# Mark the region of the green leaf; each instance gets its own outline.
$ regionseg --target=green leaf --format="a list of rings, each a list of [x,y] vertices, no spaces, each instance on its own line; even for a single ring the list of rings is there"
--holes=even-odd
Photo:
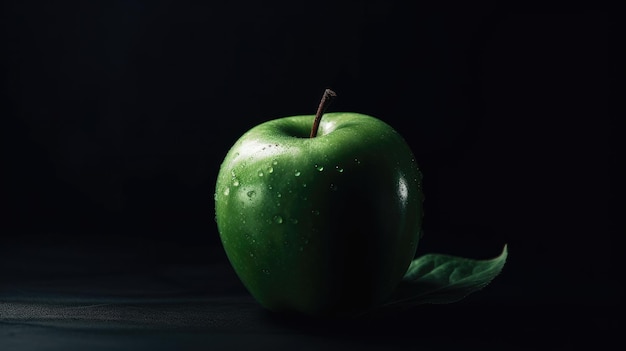
[[[464,298],[469,294],[477,291],[488,285],[502,270],[508,255],[507,244],[501,254],[495,258],[483,260],[479,260],[440,254],[426,254],[412,261],[402,281],[391,300],[382,307],[409,307],[426,303],[450,303],[458,301]]]

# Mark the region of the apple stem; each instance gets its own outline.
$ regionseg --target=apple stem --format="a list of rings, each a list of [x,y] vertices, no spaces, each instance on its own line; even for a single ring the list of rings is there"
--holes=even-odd
[[[330,89],[326,89],[323,95],[317,110],[314,122],[310,134],[310,138],[316,138],[319,127],[321,119],[325,111],[331,103],[332,99],[338,95],[334,91]]]

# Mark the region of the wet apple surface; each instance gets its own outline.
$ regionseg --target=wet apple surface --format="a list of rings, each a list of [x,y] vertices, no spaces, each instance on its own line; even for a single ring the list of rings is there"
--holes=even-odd
[[[357,113],[328,113],[322,119],[316,137],[308,137],[316,116],[295,116],[268,121],[249,130],[232,147],[222,163],[216,185],[215,200],[216,218],[222,242],[229,259],[245,286],[260,303],[270,310],[318,315],[328,315],[358,312],[380,303],[388,298],[402,278],[415,254],[422,222],[422,208],[421,173],[410,149],[402,137],[390,126],[377,118]]]

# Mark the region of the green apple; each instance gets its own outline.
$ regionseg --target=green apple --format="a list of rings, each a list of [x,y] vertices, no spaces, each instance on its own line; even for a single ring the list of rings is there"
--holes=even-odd
[[[319,316],[342,316],[362,312],[387,300],[401,280],[416,253],[423,216],[422,206],[421,173],[410,148],[400,134],[389,125],[375,117],[351,112],[323,114],[327,99],[323,99],[317,114],[279,118],[255,126],[240,137],[228,152],[221,165],[216,183],[215,202],[216,222],[225,252],[236,273],[253,297],[263,306],[271,311]],[[327,90],[325,98],[335,94]]]

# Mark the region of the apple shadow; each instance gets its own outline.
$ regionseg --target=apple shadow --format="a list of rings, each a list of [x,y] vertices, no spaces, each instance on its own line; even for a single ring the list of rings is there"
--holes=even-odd
[[[265,311],[262,320],[276,328],[283,329],[310,337],[334,340],[343,343],[363,346],[365,349],[383,346],[393,348],[431,347],[441,349],[464,347],[501,349],[504,344],[508,350],[543,348],[548,347],[564,348],[569,345],[573,348],[581,342],[601,343],[609,341],[617,329],[598,322],[603,312],[588,308],[562,305],[511,305],[456,302],[447,304],[426,304],[404,309],[387,310],[361,317],[324,319],[280,314]]]
[[[277,328],[290,330],[291,332],[324,338],[367,344],[382,344],[400,346],[419,345],[420,343],[435,346],[464,344],[469,340],[478,339],[482,344],[513,336],[513,332],[502,325],[489,325],[492,330],[488,336],[481,332],[485,327],[482,321],[486,314],[480,312],[475,308],[466,306],[436,305],[424,305],[410,308],[386,310],[364,316],[336,318],[316,318],[297,315],[280,314],[268,311],[263,311],[263,319],[269,324]]]

